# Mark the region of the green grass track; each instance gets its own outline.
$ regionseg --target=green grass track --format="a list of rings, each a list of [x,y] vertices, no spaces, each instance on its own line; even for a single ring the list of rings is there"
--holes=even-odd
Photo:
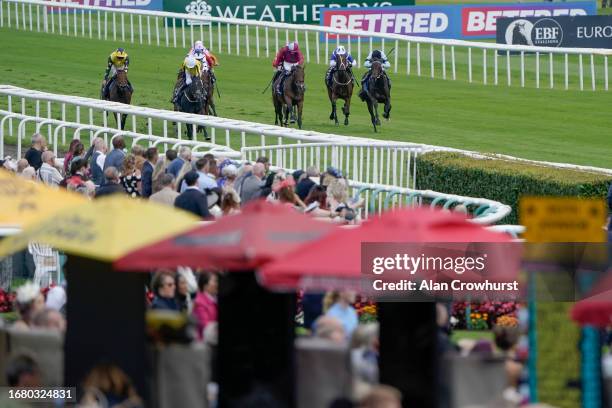
[[[403,72],[391,75],[393,81],[391,122],[384,122],[379,134],[372,133],[366,106],[354,95],[350,126],[335,127],[328,119],[330,107],[323,81],[325,65],[307,64],[307,89],[304,116],[304,128],[313,130],[384,139],[426,143],[487,152],[510,154],[524,158],[607,167],[612,165],[610,136],[612,91],[592,91],[533,89],[533,71],[527,71],[527,87],[515,86],[518,77],[514,76],[512,87],[505,86],[505,57],[500,59],[500,85],[468,84],[465,63],[457,63],[457,81],[440,79],[439,54],[436,58],[436,79],[429,78],[428,48],[422,48],[422,77],[415,76],[414,65],[410,77]],[[27,31],[4,27],[0,29],[0,82],[44,91],[97,98],[108,54],[116,47],[125,46],[130,56],[130,79],[135,88],[133,104],[167,109],[178,66],[185,54],[185,49],[132,44],[126,41],[109,41]],[[265,123],[274,123],[270,92],[260,93],[272,75],[271,58],[228,55],[220,52],[221,66],[216,69],[222,97],[217,103],[220,116]],[[482,69],[474,65],[474,81],[482,81]],[[570,82],[576,84],[574,60]],[[488,62],[490,83],[492,79],[492,63]],[[542,86],[547,86],[548,77],[542,75]],[[360,76],[364,70],[356,69],[356,75]],[[473,60],[483,60],[480,53]],[[526,58],[531,64],[533,55]],[[511,63],[518,64],[518,57]]]

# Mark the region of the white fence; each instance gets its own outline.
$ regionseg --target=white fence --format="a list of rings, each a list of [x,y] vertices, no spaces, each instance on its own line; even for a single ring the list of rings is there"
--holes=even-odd
[[[612,175],[612,170],[587,166],[526,160],[504,155],[486,155],[469,151],[445,147],[414,143],[380,140],[307,131],[237,120],[190,114],[123,104],[82,97],[56,94],[21,88],[8,85],[0,85],[0,108],[8,112],[49,120],[55,119],[85,126],[97,127],[97,130],[83,128],[91,137],[102,128],[108,130],[108,134],[113,135],[111,123],[115,125],[114,114],[129,115],[124,132],[136,135],[153,136],[184,141],[182,134],[187,127],[205,126],[209,132],[212,145],[223,145],[233,151],[239,151],[244,148],[243,154],[265,154],[273,163],[283,167],[293,167],[292,159],[297,164],[300,159],[313,158],[315,164],[322,169],[329,165],[341,168],[354,180],[359,182],[388,184],[400,187],[414,188],[414,168],[418,155],[431,151],[446,151],[466,154],[476,158],[494,158],[513,161],[521,161],[537,165],[571,169]],[[55,143],[65,146],[70,137],[65,126],[55,134],[50,125],[41,125],[40,129],[56,149]],[[18,146],[25,135],[25,127],[20,134],[15,117],[6,116],[0,130],[3,136],[20,136]],[[0,143],[0,156],[4,153]]]
[[[168,140],[177,136],[173,123],[177,123],[178,139],[184,142],[183,131],[188,127],[205,126],[211,137],[210,144],[222,146],[237,151],[245,147],[254,147],[274,163],[282,166],[294,155],[311,155],[322,168],[340,163],[342,168],[350,170],[355,181],[371,183],[385,183],[397,186],[415,188],[409,173],[418,154],[424,151],[444,150],[455,151],[459,150],[421,144],[385,141],[284,128],[270,125],[128,105],[75,96],[59,95],[0,84],[0,108],[8,112],[49,120],[56,117],[63,121],[78,124],[93,137],[96,130],[85,127],[95,127],[100,135],[106,133],[102,129],[110,129],[109,120],[115,125],[114,114],[129,116],[123,133],[144,136],[158,135]],[[65,145],[70,139],[65,127],[52,131],[50,121],[38,127],[56,150],[58,145]],[[0,127],[1,136],[18,136],[18,154],[21,154],[21,139],[26,136],[25,129],[21,131],[15,118],[7,115]],[[309,145],[308,153],[298,148],[299,144]],[[330,160],[339,154],[340,162]]]
[[[269,154],[268,149],[248,148],[242,154],[223,145],[142,134],[110,128],[32,116],[0,110],[0,150],[3,151],[5,140],[5,125],[12,119],[17,125],[17,133],[18,151],[21,151],[23,139],[29,138],[30,134],[26,134],[26,128],[28,124],[34,125],[34,131],[40,131],[48,128],[51,132],[50,144],[57,156],[60,136],[60,133],[67,130],[70,138],[80,139],[90,132],[89,143],[96,137],[106,135],[107,143],[120,136],[131,141],[132,146],[144,142],[150,147],[158,147],[162,153],[169,148],[175,149],[183,145],[190,146],[196,156],[211,153],[218,157],[228,158],[239,161],[250,154]],[[352,196],[366,200],[363,213],[364,218],[391,208],[411,206],[427,206],[451,210],[460,205],[474,218],[474,222],[488,224],[498,221],[510,213],[511,207],[498,202],[481,198],[473,198],[447,194],[426,190],[419,190],[392,185],[379,182],[368,183],[353,179],[346,173]],[[272,154],[274,166],[289,170],[317,163],[323,167],[327,156],[307,155],[310,145],[303,145],[309,147],[296,154],[296,167],[290,168],[281,164],[294,163],[290,160],[282,163],[282,154]],[[330,155],[329,165],[335,165],[341,167],[347,163],[339,162],[339,155],[345,145],[333,150]],[[326,147],[319,144],[315,144],[312,149]],[[274,159],[279,160],[280,167],[274,163]],[[290,147],[300,149],[298,144]],[[271,148],[278,150],[278,145]],[[350,146],[358,148],[364,146]]]
[[[612,54],[612,50],[519,46],[457,40],[437,39],[351,30],[344,30],[308,25],[297,25],[249,20],[153,11],[86,6],[37,0],[0,0],[0,26],[64,35],[103,39],[161,46],[186,48],[197,39],[203,39],[214,51],[250,57],[270,56],[287,40],[297,40],[303,45],[306,62],[326,63],[332,49],[342,43],[357,58],[358,64],[375,46],[383,49],[394,48],[391,59],[394,73],[413,74],[497,85],[505,82],[508,86],[519,83],[523,88],[529,83],[538,88],[609,89],[608,57]]]
[[[179,140],[175,138],[169,138],[143,134],[111,128],[59,120],[36,116],[30,116],[0,109],[0,157],[4,157],[5,131],[6,122],[15,121],[17,128],[16,134],[17,138],[17,157],[21,157],[24,140],[29,141],[31,133],[26,133],[27,125],[32,124],[35,132],[40,132],[47,128],[49,132],[48,143],[56,156],[58,156],[60,133],[68,132],[70,139],[81,139],[84,134],[89,134],[89,146],[95,137],[103,137],[109,145],[115,137],[121,136],[127,141],[131,140],[131,146],[144,142],[148,142],[149,147],[162,147],[164,150],[168,148],[176,149],[180,146],[189,146],[195,155],[199,156],[208,153],[233,159],[240,159],[240,153],[225,146],[218,145],[208,142],[201,142],[189,140]]]

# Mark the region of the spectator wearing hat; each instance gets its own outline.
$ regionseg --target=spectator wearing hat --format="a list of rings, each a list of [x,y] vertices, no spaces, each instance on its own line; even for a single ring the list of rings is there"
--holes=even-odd
[[[206,196],[199,188],[197,184],[199,177],[198,173],[195,171],[188,171],[184,177],[184,181],[186,184],[186,189],[175,199],[174,206],[176,207],[192,213],[203,218],[210,218],[210,214],[208,210],[208,205]]]
[[[31,282],[27,282],[17,289],[16,298],[16,307],[18,312],[19,318],[12,326],[14,329],[23,330],[29,330],[32,326],[32,321],[35,314],[44,309],[45,305],[44,297],[40,291],[39,285]]]
[[[175,181],[174,177],[170,174],[162,174],[160,177],[158,182],[161,189],[156,193],[151,195],[149,199],[150,201],[166,205],[173,206],[176,199],[179,195],[175,188]]]
[[[296,187],[296,193],[301,200],[305,200],[312,188],[316,183],[310,178],[315,177],[320,177],[320,172],[315,166],[311,166],[307,168],[305,174],[300,175],[297,179],[294,174],[294,178],[297,184]]]
[[[218,186],[224,188],[233,188],[238,174],[238,168],[233,164],[227,164],[221,168],[221,177],[218,181]]]

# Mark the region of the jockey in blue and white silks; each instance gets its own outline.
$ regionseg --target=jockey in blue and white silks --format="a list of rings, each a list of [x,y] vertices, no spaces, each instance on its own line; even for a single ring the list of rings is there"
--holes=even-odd
[[[326,78],[325,76],[326,83],[330,88],[333,75],[337,67],[338,56],[345,55],[347,59],[348,65],[347,69],[351,72],[351,68],[354,63],[354,60],[350,53],[347,52],[344,46],[338,46],[332,53],[330,58],[329,67],[326,73]],[[352,77],[352,71],[351,74]]]

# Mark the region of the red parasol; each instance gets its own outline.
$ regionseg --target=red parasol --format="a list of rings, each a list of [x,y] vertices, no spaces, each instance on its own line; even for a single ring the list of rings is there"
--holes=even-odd
[[[173,268],[177,266],[184,266],[230,270],[252,270],[308,242],[322,237],[336,228],[333,224],[316,221],[311,217],[299,213],[286,205],[276,205],[259,200],[245,206],[240,214],[224,217],[213,223],[195,228],[171,238],[132,252],[113,263],[115,269],[124,271],[145,270],[157,268]]]
[[[359,227],[350,229],[340,229],[315,242],[307,244],[275,261],[264,266],[260,271],[260,282],[270,288],[283,289],[304,288],[329,289],[353,287],[358,290],[362,281],[361,243],[466,243],[464,251],[472,243],[510,243],[512,239],[504,234],[488,230],[481,226],[467,220],[458,214],[427,209],[403,209],[386,213],[379,217],[368,221]],[[497,276],[515,274],[521,259],[514,253],[497,266]],[[505,252],[508,248],[493,247],[493,251],[501,250]],[[464,274],[463,278],[470,278]]]
[[[604,328],[612,325],[612,276],[608,272],[608,276],[601,280],[591,292],[592,295],[574,304],[570,313],[572,319],[582,325],[592,325],[598,327]]]

